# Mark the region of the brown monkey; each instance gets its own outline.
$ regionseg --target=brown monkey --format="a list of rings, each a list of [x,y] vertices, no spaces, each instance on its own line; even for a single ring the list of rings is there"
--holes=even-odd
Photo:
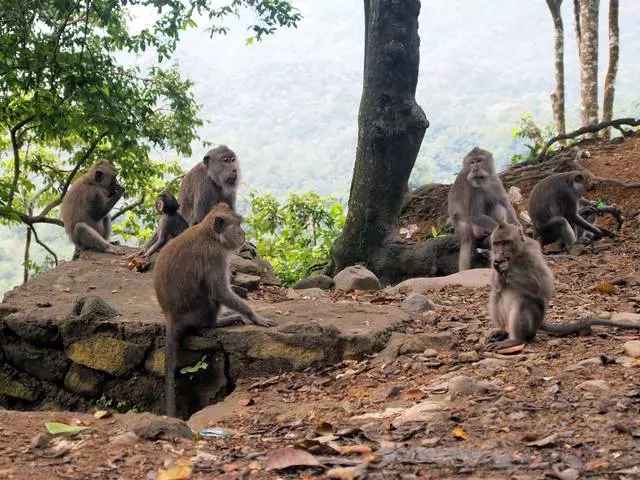
[[[202,162],[193,167],[184,177],[182,182],[179,196],[180,212],[190,226],[197,224],[204,218],[215,205],[221,202],[227,203],[235,211],[237,188],[239,183],[240,173],[239,167],[235,153],[225,145],[221,145],[208,151],[204,157]]]
[[[583,196],[594,187],[589,183],[590,173],[581,171],[573,171],[553,174],[537,183],[532,190],[529,199],[529,213],[538,238],[542,246],[558,241],[560,248],[569,249],[575,244],[577,239],[585,237],[584,232],[590,232],[594,241],[606,236],[616,236],[611,232],[605,229],[600,229],[581,216],[597,213],[597,207]]]
[[[459,271],[471,268],[471,262],[475,249],[479,246],[488,249],[488,237],[501,219],[505,219],[510,224],[519,224],[514,208],[509,201],[503,185],[495,171],[494,159],[491,153],[478,147],[474,147],[464,158],[462,169],[451,186],[448,197],[448,214],[460,239]]]
[[[241,226],[242,217],[236,213],[225,203],[220,203],[197,225],[190,228],[167,244],[160,252],[156,261],[154,275],[154,285],[158,301],[166,319],[166,352],[165,357],[166,413],[171,416],[175,416],[175,375],[176,359],[180,336],[184,328],[194,325],[217,327],[226,326],[236,323],[239,319],[245,323],[269,327],[275,325],[275,321],[258,316],[246,303],[231,290],[229,282],[229,254],[239,248],[245,240],[245,234]],[[218,313],[222,304],[241,314],[218,318]]]
[[[185,220],[178,212],[179,205],[175,197],[169,191],[162,191],[156,198],[154,206],[156,211],[161,217],[156,231],[152,237],[142,249],[128,257],[130,259],[138,255],[148,258],[163,247],[168,241],[178,236],[188,228],[188,224]]]
[[[544,318],[553,289],[553,275],[546,263],[539,243],[525,235],[520,227],[502,223],[492,232],[491,239],[493,275],[492,282],[493,286],[489,301],[489,315],[499,329],[488,336],[486,340],[488,349],[499,349],[530,342],[535,338],[538,329],[560,336],[576,333],[597,325],[640,329],[639,325],[594,318],[568,325],[560,325],[544,323]]]
[[[101,161],[95,165],[86,173],[73,183],[63,200],[61,215],[66,233],[76,248],[76,252],[87,249],[116,254],[122,254],[122,249],[111,244],[107,241],[111,232],[111,220],[109,212],[123,195],[124,189],[117,181],[117,171],[108,161]]]

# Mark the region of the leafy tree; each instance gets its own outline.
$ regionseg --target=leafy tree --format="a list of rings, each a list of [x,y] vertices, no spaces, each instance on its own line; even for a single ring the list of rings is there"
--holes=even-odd
[[[117,62],[126,53],[154,49],[160,61],[170,57],[183,30],[194,25],[194,15],[209,16],[211,34],[227,32],[221,21],[227,16],[248,8],[256,14],[250,28],[254,39],[273,33],[277,26],[295,26],[300,16],[287,0],[233,0],[221,7],[213,7],[205,0],[0,0],[0,115],[3,129],[0,134],[0,224],[24,223],[28,228],[25,255],[25,280],[32,265],[28,254],[32,238],[48,251],[52,262],[57,263],[56,253],[39,240],[36,225],[44,223],[62,226],[58,210],[71,183],[97,160],[107,159],[118,167],[125,190],[125,204],[114,217],[128,212],[119,233],[140,234],[132,213],[141,214],[145,227],[153,222],[150,212],[150,198],[164,183],[164,176],[181,173],[176,161],[165,163],[154,160],[151,155],[153,149],[170,149],[181,155],[190,155],[192,144],[202,123],[197,117],[198,107],[190,91],[192,83],[181,78],[177,69],[154,67],[144,71]],[[155,8],[155,17],[150,26],[134,33],[127,22],[131,7]]]
[[[331,243],[336,237],[344,225],[345,213],[342,205],[330,198],[321,198],[317,193],[309,192],[302,195],[291,194],[282,205],[272,194],[261,195],[254,192],[250,194],[251,213],[247,218],[248,236],[257,243],[258,253],[272,264],[276,274],[285,285],[289,285],[304,277],[316,266],[324,263],[328,260]]]
[[[515,154],[511,157],[510,162],[513,165],[526,161],[535,159],[541,151],[547,141],[554,136],[554,129],[552,124],[548,124],[542,128],[534,123],[532,114],[526,114],[521,117],[519,125],[512,129],[512,136],[515,138],[528,139],[534,143],[524,144],[528,151],[527,155]],[[550,147],[549,151],[554,151]]]

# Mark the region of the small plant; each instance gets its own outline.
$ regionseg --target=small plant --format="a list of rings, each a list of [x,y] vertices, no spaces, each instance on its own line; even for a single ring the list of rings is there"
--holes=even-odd
[[[191,366],[186,366],[181,369],[180,373],[184,375],[188,375],[191,381],[198,373],[207,369],[209,365],[206,361],[207,357],[205,354],[198,362]]]
[[[513,165],[526,161],[535,159],[541,151],[547,141],[553,137],[555,133],[553,124],[549,123],[542,128],[538,127],[534,121],[532,114],[526,114],[521,117],[519,125],[512,129],[512,137],[531,140],[533,143],[524,145],[528,152],[527,154],[514,154],[509,161]],[[550,147],[548,151],[554,151]]]
[[[112,406],[113,404],[113,399],[111,399],[107,397],[103,394],[96,402],[96,406],[97,406],[101,408],[108,408]]]
[[[257,245],[257,249],[260,256],[271,263],[276,274],[284,285],[290,285],[304,276],[315,266],[328,260],[331,244],[341,231],[346,218],[343,206],[332,198],[322,198],[314,192],[309,192],[302,195],[291,194],[282,205],[272,194],[260,194],[254,192],[250,193],[251,214],[247,217],[248,235]]]

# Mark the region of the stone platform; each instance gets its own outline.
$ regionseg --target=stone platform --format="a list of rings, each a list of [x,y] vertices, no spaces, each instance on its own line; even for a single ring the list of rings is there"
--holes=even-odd
[[[132,409],[163,412],[164,321],[152,288],[152,272],[139,273],[128,270],[124,257],[94,253],[84,253],[79,261],[61,263],[58,268],[47,271],[8,293],[0,307],[0,405],[18,409],[60,408],[74,410],[86,410],[96,403],[125,410]],[[357,359],[380,350],[384,347],[392,331],[402,329],[410,318],[396,306],[325,300],[295,300],[272,303],[261,301],[249,302],[260,315],[275,319],[279,324],[273,328],[242,326],[189,332],[183,339],[179,366],[192,366],[194,371],[179,375],[178,388],[179,411],[183,416],[222,399],[233,390],[234,380],[240,377],[274,374],[283,371],[327,366],[349,358]]]

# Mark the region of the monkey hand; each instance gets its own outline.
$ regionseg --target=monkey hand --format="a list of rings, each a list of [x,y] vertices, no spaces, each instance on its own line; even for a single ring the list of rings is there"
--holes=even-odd
[[[508,270],[509,266],[509,261],[507,260],[494,260],[493,263],[493,267],[498,273],[502,274],[506,272]]]
[[[139,256],[144,256],[146,257],[145,249],[144,248],[132,253],[126,257],[127,260],[131,260],[136,257]]]
[[[277,325],[277,324],[274,320],[263,317],[256,315],[254,319],[251,321],[256,325],[266,327],[271,327]]]
[[[602,235],[602,237],[615,238],[617,238],[618,235],[615,233],[605,228],[600,228]]]
[[[124,187],[120,184],[116,182],[116,183],[113,184],[111,191],[111,196],[121,196],[124,192]]]

